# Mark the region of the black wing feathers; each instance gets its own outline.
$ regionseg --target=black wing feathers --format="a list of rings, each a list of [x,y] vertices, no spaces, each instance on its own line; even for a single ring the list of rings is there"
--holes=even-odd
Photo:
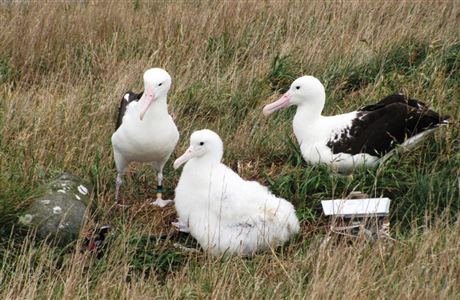
[[[381,156],[393,149],[395,145],[403,143],[406,139],[422,132],[438,126],[445,123],[447,117],[442,117],[437,113],[429,109],[426,104],[417,100],[408,98],[402,95],[390,95],[379,102],[375,104],[363,107],[358,112],[357,118],[353,120],[351,126],[344,131],[339,138],[328,142],[327,146],[331,148],[334,154],[343,153],[348,153],[353,155],[361,153],[366,153],[373,155]]]
[[[379,102],[377,103],[362,107],[359,111],[373,111],[384,107],[388,105],[398,103],[403,104],[416,109],[428,109],[427,105],[424,103],[420,101],[413,99],[411,99],[404,95],[400,94],[394,94],[386,97]]]
[[[118,111],[118,113],[115,130],[116,130],[121,126],[124,115],[129,104],[134,101],[138,101],[142,96],[144,92],[137,94],[130,91],[128,91],[121,100]]]

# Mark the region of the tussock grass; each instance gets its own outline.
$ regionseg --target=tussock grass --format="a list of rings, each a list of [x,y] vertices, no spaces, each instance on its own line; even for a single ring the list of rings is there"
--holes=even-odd
[[[406,237],[403,242],[369,244],[359,241],[352,244],[343,243],[322,245],[312,234],[307,232],[289,245],[273,254],[257,256],[251,259],[238,257],[212,258],[200,253],[185,252],[171,246],[172,241],[141,238],[142,228],[119,231],[110,244],[110,248],[104,257],[98,260],[87,254],[73,253],[57,259],[57,254],[46,246],[37,247],[25,242],[19,249],[7,248],[0,274],[2,285],[1,295],[5,298],[60,297],[77,298],[89,297],[102,298],[205,298],[301,298],[382,297],[433,298],[458,298],[458,283],[460,279],[460,262],[457,254],[460,244],[458,223],[448,226],[444,223],[421,230],[419,234]]]
[[[62,2],[0,4],[0,212],[1,297],[8,298],[59,297],[136,298],[151,297],[194,298],[271,298],[390,297],[407,298],[458,297],[460,263],[456,254],[460,235],[457,218],[460,198],[459,111],[459,1],[433,2],[370,1],[322,2],[175,2],[126,2]],[[207,127],[219,132],[225,143],[224,161],[245,178],[259,180],[279,195],[293,202],[303,223],[303,234],[283,249],[253,258],[210,258],[203,254],[187,253],[173,246],[174,241],[193,245],[193,241],[170,236],[165,239],[154,238],[169,230],[167,225],[174,216],[173,208],[161,211],[139,205],[124,213],[109,210],[113,201],[115,171],[110,142],[118,101],[127,89],[141,90],[143,72],[150,66],[159,66],[168,70],[174,79],[169,101],[181,134],[180,144],[172,158],[184,151],[191,131]],[[377,100],[390,93],[401,91],[430,103],[433,108],[452,117],[453,123],[414,151],[398,154],[375,170],[357,172],[352,178],[331,176],[327,168],[308,166],[302,160],[290,126],[293,110],[286,110],[267,120],[261,114],[261,108],[273,94],[284,92],[293,79],[304,74],[314,75],[324,82],[328,96],[326,114],[348,111]],[[86,227],[109,222],[116,228],[109,251],[100,261],[78,252],[62,255],[63,250],[33,243],[33,236],[22,239],[10,238],[11,226],[38,186],[64,170],[89,179],[95,187],[94,200],[96,208]],[[320,216],[317,209],[320,199],[346,196],[352,190],[361,190],[373,196],[385,195],[392,198],[392,223],[401,242],[369,246],[363,243],[331,245],[321,248],[315,241],[322,233]],[[152,195],[154,173],[148,166],[133,165],[121,192],[127,200],[136,203]],[[166,196],[171,196],[179,175],[168,163],[165,174]]]

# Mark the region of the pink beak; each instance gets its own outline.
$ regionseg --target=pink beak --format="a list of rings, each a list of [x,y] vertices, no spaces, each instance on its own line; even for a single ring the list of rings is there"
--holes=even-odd
[[[263,109],[263,114],[266,116],[278,110],[286,107],[290,105],[290,100],[292,96],[291,95],[289,91],[288,91],[278,100],[270,104],[266,105]]]
[[[194,157],[195,152],[193,147],[191,145],[185,152],[184,154],[175,160],[173,165],[174,169],[176,169],[189,160]]]
[[[154,100],[154,92],[153,88],[150,87],[145,89],[144,96],[145,103],[140,112],[140,120],[142,121],[144,117],[145,114]]]

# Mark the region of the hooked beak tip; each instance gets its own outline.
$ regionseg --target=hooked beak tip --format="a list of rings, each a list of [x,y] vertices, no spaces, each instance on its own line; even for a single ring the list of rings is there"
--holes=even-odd
[[[269,116],[272,112],[273,111],[271,111],[266,107],[264,107],[262,112],[265,117]]]
[[[174,161],[173,166],[174,169],[177,169],[182,165],[188,161],[192,158],[193,158],[193,150],[190,148],[186,150],[185,153]]]
[[[291,95],[287,92],[279,99],[263,107],[263,113],[266,117],[267,116],[278,110],[289,106],[290,104]]]

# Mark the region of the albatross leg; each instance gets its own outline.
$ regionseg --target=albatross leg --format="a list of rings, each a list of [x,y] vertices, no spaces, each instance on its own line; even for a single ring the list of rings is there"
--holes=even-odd
[[[123,177],[126,171],[127,166],[128,162],[121,154],[116,151],[114,151],[114,155],[117,172],[116,182],[115,191],[115,204],[122,206],[124,206],[123,203],[119,203],[119,194],[120,188],[123,182]]]
[[[123,181],[122,177],[123,175],[119,173],[118,172],[116,179],[115,197],[115,202],[118,203],[119,198],[119,194],[120,186],[121,186]]]
[[[157,173],[157,185],[156,200],[151,202],[152,205],[154,205],[158,206],[162,208],[166,206],[170,203],[174,201],[170,200],[166,200],[162,199],[163,188],[162,184],[163,178],[163,165],[159,166],[159,164],[154,164],[155,169]]]

